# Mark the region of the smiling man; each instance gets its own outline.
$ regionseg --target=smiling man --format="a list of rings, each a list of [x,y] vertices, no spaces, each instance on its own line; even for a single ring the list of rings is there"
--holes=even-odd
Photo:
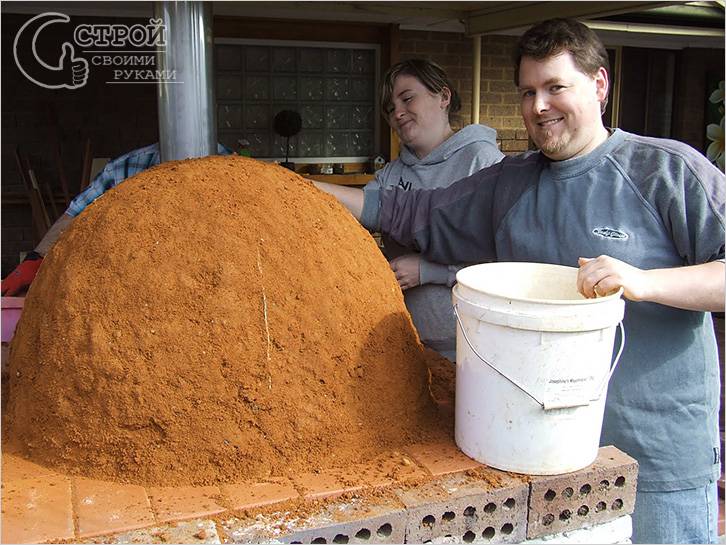
[[[370,230],[378,230],[435,262],[527,261],[579,266],[578,288],[587,298],[622,287],[626,299],[625,326],[628,336],[623,354],[608,391],[601,443],[618,447],[639,461],[639,476],[633,524],[633,541],[649,543],[707,543],[716,541],[717,515],[716,480],[720,472],[718,431],[719,387],[717,350],[710,312],[724,310],[724,205],[726,195],[724,175],[695,150],[677,141],[643,137],[603,126],[602,117],[609,90],[609,63],[605,48],[594,32],[574,20],[554,19],[533,26],[520,38],[515,54],[515,80],[521,99],[521,114],[538,151],[510,157],[448,187],[434,190],[403,191],[398,188],[360,192],[318,186],[336,195]]]

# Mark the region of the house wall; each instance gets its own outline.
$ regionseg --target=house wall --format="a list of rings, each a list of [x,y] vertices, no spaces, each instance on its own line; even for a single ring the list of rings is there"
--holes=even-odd
[[[51,183],[59,215],[65,210],[55,157],[55,142],[60,141],[63,170],[68,181],[71,197],[78,192],[86,140],[90,139],[93,157],[113,157],[158,140],[158,127],[155,85],[107,85],[108,69],[92,67],[87,85],[77,89],[45,89],[27,80],[20,72],[13,57],[13,43],[17,31],[31,16],[3,14],[1,25],[2,61],[2,138],[0,145],[2,188],[2,277],[6,276],[19,261],[19,253],[31,250],[39,240],[33,229],[31,211],[15,159],[16,148],[26,156],[40,184]],[[57,62],[57,44],[72,37],[63,33],[69,25],[50,25],[40,35],[37,45],[40,56],[48,62]],[[103,18],[104,23],[133,24],[144,20],[111,18]],[[97,18],[73,17],[73,23],[98,22]]]
[[[65,209],[55,158],[55,142],[60,141],[62,162],[72,198],[78,191],[85,145],[89,138],[94,157],[113,157],[158,140],[156,85],[108,85],[110,69],[93,66],[88,83],[80,89],[47,90],[31,83],[20,73],[13,59],[13,41],[18,30],[31,16],[6,14],[2,18],[2,140],[1,144],[2,208],[2,277],[18,264],[20,252],[31,250],[39,240],[33,231],[30,208],[14,157],[16,147],[28,157],[41,182],[52,185],[59,214]],[[432,59],[445,68],[462,97],[461,124],[469,124],[471,111],[473,41],[462,34],[407,30],[399,30],[396,26],[347,23],[319,25],[314,33],[310,33],[311,22],[217,17],[214,26],[215,37],[228,37],[331,41],[373,42],[381,44],[382,72],[392,63],[406,58],[421,57]],[[519,113],[518,96],[514,86],[511,53],[517,37],[503,36],[482,36],[481,53],[480,122],[497,130],[500,147],[506,154],[528,150],[528,137]],[[723,50],[699,50],[680,51],[676,80],[673,137],[684,141],[701,150],[705,149],[704,113],[706,74],[718,69],[723,78]],[[43,33],[37,49],[50,60],[58,57],[58,43],[72,39],[64,33],[81,23],[146,23],[145,19],[73,17],[73,25],[50,25]],[[381,137],[382,149],[395,149],[389,142],[390,134],[384,122]]]
[[[496,129],[498,141],[503,152],[508,153],[524,151],[528,149],[528,138],[519,110],[519,100],[513,81],[513,65],[511,53],[516,42],[516,37],[502,36],[483,36],[481,47],[480,122]],[[473,41],[462,34],[418,31],[400,31],[400,60],[416,57],[427,58],[436,62],[444,68],[459,92],[462,99],[461,122],[466,125],[470,122],[472,99],[472,79]]]

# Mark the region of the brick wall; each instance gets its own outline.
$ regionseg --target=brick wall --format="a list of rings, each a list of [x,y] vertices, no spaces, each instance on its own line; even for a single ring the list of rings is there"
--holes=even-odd
[[[505,36],[483,36],[481,47],[480,122],[497,130],[498,141],[503,152],[508,153],[517,153],[528,149],[528,136],[519,111],[519,100],[513,81],[513,69],[511,53],[517,38]],[[473,48],[472,38],[466,38],[463,34],[405,30],[400,33],[399,51],[401,60],[417,57],[425,58],[435,61],[446,70],[462,99],[461,124],[470,123],[472,96],[472,70]]]
[[[38,241],[33,229],[30,209],[14,158],[16,145],[28,157],[40,183],[49,183],[56,196],[59,213],[65,210],[52,142],[58,137],[61,142],[63,167],[70,187],[71,197],[77,193],[81,174],[85,140],[90,137],[94,157],[113,157],[158,140],[156,85],[107,85],[108,69],[91,66],[89,80],[83,88],[49,90],[33,84],[20,73],[13,58],[13,41],[18,30],[31,16],[6,14],[2,18],[2,140],[1,144],[2,208],[2,277],[6,275],[18,262],[20,252],[31,250]],[[72,39],[67,30],[82,22],[100,22],[94,18],[72,17],[71,24],[52,24],[39,35],[38,52],[47,63],[57,64],[59,55],[58,44]],[[133,24],[142,20],[103,17],[103,23]],[[51,109],[56,111],[57,123],[52,122]]]

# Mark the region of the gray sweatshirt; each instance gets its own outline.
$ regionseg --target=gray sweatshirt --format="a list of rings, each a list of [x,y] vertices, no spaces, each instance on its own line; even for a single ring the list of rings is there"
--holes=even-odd
[[[407,191],[411,189],[429,189],[446,186],[477,171],[501,160],[503,156],[496,145],[496,130],[483,125],[473,124],[463,128],[450,137],[425,157],[420,159],[406,146],[402,146],[399,158],[390,163],[377,173],[375,179],[368,184],[367,189],[377,189],[397,187]],[[422,342],[453,361],[455,357],[455,319],[451,306],[451,287],[455,281],[456,272],[466,264],[445,265],[422,259],[420,266],[420,285],[404,292],[405,301]],[[389,260],[413,252],[396,243],[392,238],[383,235],[384,253]]]

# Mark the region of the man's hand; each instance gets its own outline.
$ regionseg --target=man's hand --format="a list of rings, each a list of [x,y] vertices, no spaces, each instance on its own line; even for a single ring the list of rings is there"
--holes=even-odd
[[[22,262],[2,281],[0,289],[2,296],[13,296],[18,294],[29,287],[33,281],[42,262],[43,258],[40,254],[31,251]]]
[[[647,298],[648,284],[646,277],[646,272],[614,258],[605,255],[595,258],[578,258],[579,268],[577,280],[577,288],[580,293],[588,298],[607,295],[615,292],[622,286],[625,298],[635,301],[641,301]]]
[[[724,262],[714,261],[696,265],[644,270],[635,267],[609,256],[603,256],[595,258],[579,258],[579,268],[577,280],[577,290],[587,298],[609,294],[622,287],[626,298],[633,301],[647,301],[682,309],[706,312],[723,312],[725,299]]]
[[[406,290],[420,285],[420,264],[421,258],[419,254],[409,254],[395,258],[390,261],[390,265],[402,290]]]

